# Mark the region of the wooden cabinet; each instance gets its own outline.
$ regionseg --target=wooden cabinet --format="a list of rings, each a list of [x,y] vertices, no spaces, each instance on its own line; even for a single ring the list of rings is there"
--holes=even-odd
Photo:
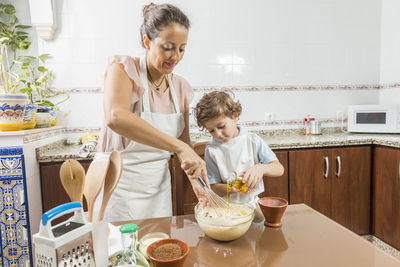
[[[373,178],[373,234],[382,240],[400,250],[400,174],[400,149],[381,147],[376,147],[374,151]]]
[[[264,192],[263,196],[270,196],[281,197],[287,200],[289,200],[289,186],[288,163],[288,153],[289,152],[281,150],[283,151],[274,151],[278,159],[284,168],[284,174],[280,177],[263,177],[264,187]]]
[[[172,182],[173,215],[194,214],[194,207],[198,202],[197,198],[195,195],[190,182],[186,175],[180,167],[180,163],[175,154],[170,161],[170,167]],[[283,176],[274,178],[266,177],[263,178],[265,190],[265,195],[278,196],[287,199],[289,198],[288,189],[288,151],[276,151],[275,153],[282,164],[284,168],[285,172]],[[194,149],[200,157],[204,157],[205,147],[208,142],[202,142],[194,145]]]
[[[71,201],[63,187],[61,182],[59,173],[61,166],[63,162],[43,162],[39,164],[40,168],[41,184],[42,202],[43,213],[57,206]],[[82,160],[84,161],[79,161],[82,165],[86,172],[92,160]],[[63,220],[59,220],[54,222],[56,223]],[[84,202],[84,207],[86,211],[86,206]]]
[[[304,203],[310,206],[356,233],[362,234],[370,232],[370,213],[371,169],[371,148],[364,146],[362,147],[330,148],[324,149],[308,149],[293,151],[289,151],[290,204]]]

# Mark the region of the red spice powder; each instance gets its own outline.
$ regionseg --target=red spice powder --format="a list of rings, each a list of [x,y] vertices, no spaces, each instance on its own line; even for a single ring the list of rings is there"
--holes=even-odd
[[[153,258],[161,260],[170,260],[175,259],[183,255],[184,253],[184,249],[182,249],[179,245],[172,243],[167,243],[169,244],[164,244],[159,246],[153,250],[151,254]]]

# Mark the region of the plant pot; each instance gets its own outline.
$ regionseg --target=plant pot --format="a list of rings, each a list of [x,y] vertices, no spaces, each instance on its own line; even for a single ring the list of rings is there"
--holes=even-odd
[[[16,131],[21,130],[23,125],[24,113],[25,107],[28,101],[27,95],[23,94],[0,94],[0,131]]]
[[[39,106],[40,110],[41,109],[49,110],[48,111],[51,117],[51,126],[55,126],[57,123],[57,107],[53,106]]]
[[[38,106],[37,104],[27,104],[25,109],[23,123],[22,129],[32,129],[35,127],[36,123],[35,119]]]
[[[37,110],[36,115],[36,128],[46,128],[51,127],[52,118],[50,114],[49,109],[44,109],[43,107],[39,107]]]

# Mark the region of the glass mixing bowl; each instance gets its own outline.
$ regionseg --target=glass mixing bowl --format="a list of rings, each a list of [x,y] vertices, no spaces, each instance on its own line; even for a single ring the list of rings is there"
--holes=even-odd
[[[198,203],[195,207],[195,217],[202,231],[208,236],[216,240],[223,241],[230,241],[238,238],[242,236],[246,233],[250,226],[254,217],[254,207],[249,204],[230,204],[230,214],[227,213],[226,210],[222,210],[222,208],[220,212],[215,212],[214,208],[210,207],[201,207]]]

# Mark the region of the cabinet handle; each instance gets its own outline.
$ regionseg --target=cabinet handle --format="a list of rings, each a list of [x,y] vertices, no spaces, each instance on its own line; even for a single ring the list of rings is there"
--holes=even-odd
[[[341,160],[340,156],[337,156],[336,159],[338,167],[337,168],[337,174],[336,172],[337,177],[339,177],[341,173]]]
[[[400,176],[400,160],[399,162],[399,178]]]
[[[328,178],[329,168],[329,161],[328,157],[324,157],[325,163],[325,169],[326,167],[324,174],[325,179]]]

